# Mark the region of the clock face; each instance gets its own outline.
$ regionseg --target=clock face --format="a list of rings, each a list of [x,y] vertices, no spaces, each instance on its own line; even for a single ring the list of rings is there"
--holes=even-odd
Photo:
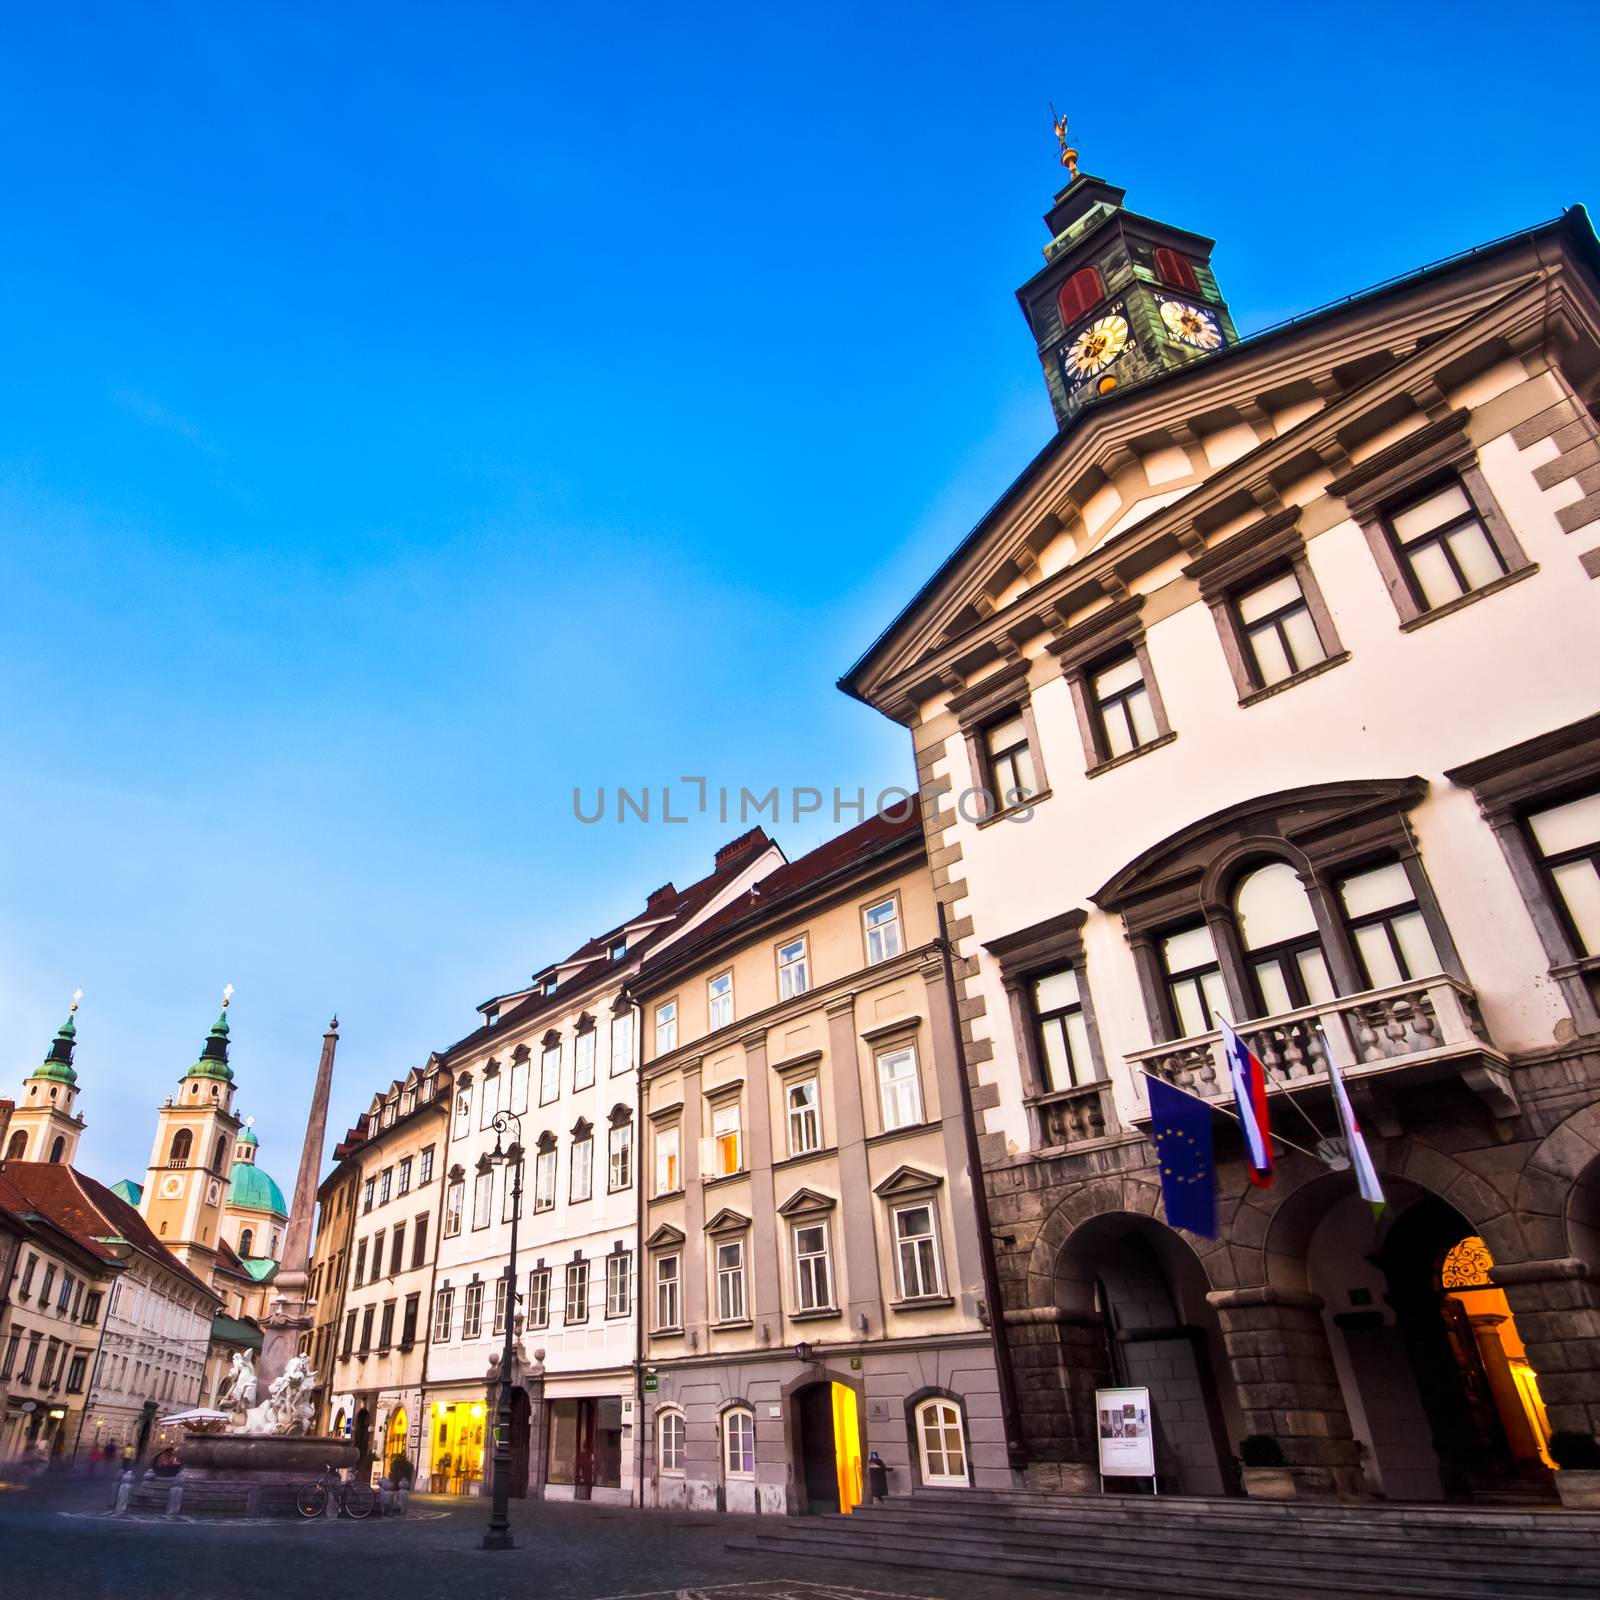
[[[208,1204],[217,1205],[221,1192],[221,1187],[219,1182],[214,1179],[208,1184],[207,1197]]]
[[[1100,374],[1122,354],[1128,343],[1130,334],[1129,324],[1125,316],[1115,310],[1096,318],[1077,333],[1063,353],[1064,368],[1079,381]]]
[[[1215,315],[1206,309],[1179,300],[1163,299],[1160,304],[1160,314],[1170,336],[1176,341],[1201,350],[1215,350],[1224,343],[1224,336]]]
[[[161,1189],[163,1196],[171,1198],[181,1194],[183,1186],[183,1180],[181,1176],[175,1173],[169,1173],[162,1180]]]

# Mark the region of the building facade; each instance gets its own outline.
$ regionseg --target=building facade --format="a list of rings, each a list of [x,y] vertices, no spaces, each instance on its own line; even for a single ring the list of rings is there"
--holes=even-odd
[[[653,892],[639,913],[536,975],[531,987],[485,1003],[486,1025],[445,1053],[455,1084],[427,1362],[427,1436],[418,1485],[449,1493],[483,1493],[489,1425],[487,1373],[501,1355],[507,1316],[520,1316],[528,1379],[514,1388],[512,1493],[628,1504],[636,1498],[641,1462],[636,1452],[638,1195],[636,1187],[638,1028],[622,988],[645,954],[685,935],[782,861],[781,853],[759,827],[718,850],[713,872],[681,892],[670,883]],[[507,1282],[513,1200],[510,1162],[493,1158],[518,1143],[523,1155],[515,1310]]]
[[[880,815],[763,878],[699,929],[648,960],[627,988],[643,1014],[645,1502],[666,1507],[776,1513],[851,1509],[862,1500],[866,1456],[879,1451],[897,1491],[925,1485],[1005,1487],[1010,1481],[992,1341],[952,998],[915,804],[898,820]]]
[[[1020,1408],[1016,1453],[1031,1482],[1078,1490],[1096,1485],[1097,1388],[1120,1382],[1149,1388],[1163,1488],[1235,1493],[1238,1441],[1254,1433],[1276,1437],[1303,1490],[1425,1498],[1537,1493],[1548,1486],[1546,1431],[1600,1425],[1600,878],[1600,548],[1600,308],[1595,237],[1581,211],[1242,342],[1220,311],[1206,240],[1174,241],[1144,262],[1125,243],[1149,231],[1105,184],[1081,177],[1057,198],[1047,267],[1023,292],[1062,427],[842,683],[912,731],[936,886],[956,941],[959,1002]],[[1230,1098],[1217,1024],[1232,1020],[1267,1067],[1278,1167],[1270,1189],[1248,1183],[1236,1128],[1216,1117],[1218,1236],[1185,1235],[1165,1224],[1145,1080],[1152,1076],[1219,1105]],[[1330,1102],[1329,1053],[1345,1074],[1389,1203],[1377,1219],[1357,1194]],[[1132,292],[1177,308],[1141,322],[1112,303]],[[1161,363],[1157,340],[1187,340],[1194,359]],[[1114,319],[1086,344],[1069,334]]]

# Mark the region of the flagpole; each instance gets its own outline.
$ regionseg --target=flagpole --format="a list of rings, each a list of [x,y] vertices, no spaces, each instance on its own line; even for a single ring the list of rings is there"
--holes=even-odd
[[[1144,1068],[1139,1068],[1140,1074],[1196,1101],[1212,1110],[1220,1113],[1239,1123],[1238,1114],[1225,1104],[1213,1101]],[[1275,1130],[1268,1130],[1268,1136],[1282,1145],[1335,1170],[1322,1156],[1291,1141]]]
[[[1286,1083],[1279,1083],[1276,1087],[1312,1130],[1319,1140],[1325,1137],[1322,1130],[1294,1098]],[[1238,1036],[1238,1028],[1218,1010],[1216,1016],[1227,1023],[1229,1028]],[[1328,1050],[1328,1043],[1320,1026],[1315,1030],[1322,1041],[1324,1052]],[[1269,1083],[1269,1089],[1274,1086]]]

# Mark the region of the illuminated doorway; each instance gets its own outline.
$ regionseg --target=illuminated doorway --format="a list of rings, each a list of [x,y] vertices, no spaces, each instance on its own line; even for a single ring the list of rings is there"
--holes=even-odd
[[[436,1403],[432,1403],[433,1425],[433,1446],[430,1479],[433,1492],[461,1495],[480,1492],[483,1479],[485,1423],[485,1405],[481,1402]]]
[[[396,1456],[406,1456],[408,1441],[408,1419],[404,1407],[397,1406],[391,1415],[387,1431],[383,1469],[386,1474]]]
[[[798,1459],[809,1511],[850,1514],[863,1498],[863,1469],[858,1402],[855,1390],[841,1383],[817,1382],[800,1389],[794,1398]]]

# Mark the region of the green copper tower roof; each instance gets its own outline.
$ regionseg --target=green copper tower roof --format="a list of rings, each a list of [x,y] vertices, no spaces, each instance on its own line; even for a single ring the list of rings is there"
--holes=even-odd
[[[228,1205],[267,1211],[287,1219],[287,1206],[280,1187],[268,1174],[251,1163],[236,1160],[231,1169]]]
[[[76,1030],[73,1018],[77,1005],[75,1000],[68,1015],[60,1028],[41,1065],[30,1077],[37,1079],[43,1079],[71,1086],[76,1084],[77,1076],[73,1063]]]
[[[225,999],[222,1011],[209,1033],[199,1059],[185,1074],[185,1078],[208,1078],[231,1082],[233,1077],[228,1061],[228,1041],[229,1029],[226,1014],[229,1001]]]

